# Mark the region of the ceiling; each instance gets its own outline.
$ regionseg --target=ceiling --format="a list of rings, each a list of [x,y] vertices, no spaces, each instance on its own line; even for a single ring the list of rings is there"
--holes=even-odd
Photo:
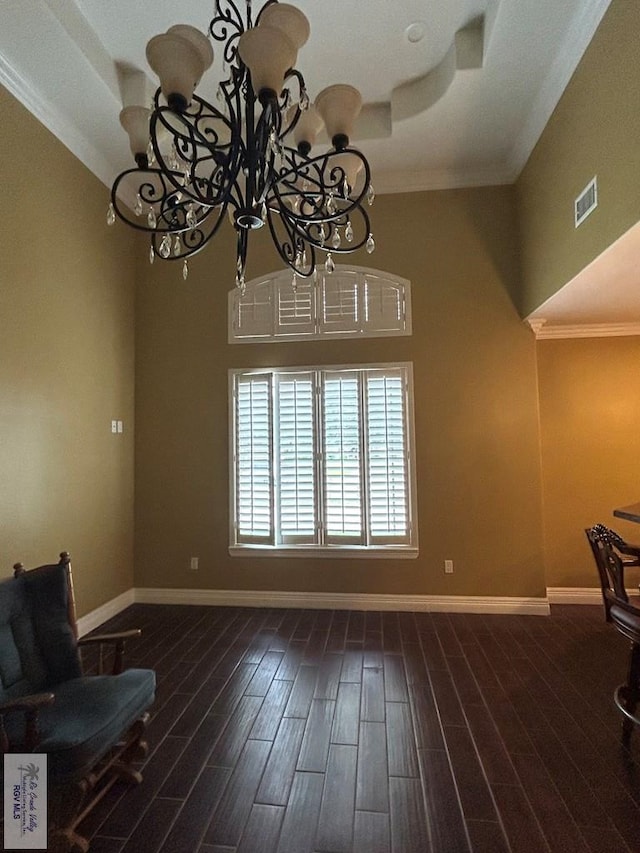
[[[312,36],[299,53],[297,67],[303,72],[311,98],[330,83],[349,82],[361,90],[365,104],[355,132],[355,142],[368,156],[377,193],[510,183],[518,176],[611,0],[371,0],[293,0],[309,19]],[[132,93],[123,87],[124,71],[144,72],[144,98],[148,101],[156,85],[145,59],[145,42],[175,23],[188,23],[206,31],[213,12],[213,0],[26,0],[3,0],[0,9],[0,80],[109,187],[119,172],[133,165],[125,133],[118,123],[118,113]],[[215,44],[216,60],[196,91],[213,102],[222,70],[219,46]]]

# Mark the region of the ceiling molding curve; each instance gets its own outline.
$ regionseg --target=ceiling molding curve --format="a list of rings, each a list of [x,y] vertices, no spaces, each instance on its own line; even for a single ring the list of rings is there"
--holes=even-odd
[[[450,46],[443,59],[426,73],[397,87],[392,91],[390,102],[364,105],[356,124],[354,136],[358,140],[383,138],[392,135],[393,123],[412,118],[425,112],[444,96],[450,87],[458,71],[465,70],[477,70],[482,68],[485,54],[485,15],[476,18],[467,25],[456,32]]]

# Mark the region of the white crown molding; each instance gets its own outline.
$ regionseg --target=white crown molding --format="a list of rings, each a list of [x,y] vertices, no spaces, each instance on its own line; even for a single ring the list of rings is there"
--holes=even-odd
[[[86,138],[79,133],[73,123],[64,115],[43,99],[27,80],[0,54],[0,82],[18,100],[92,172],[109,188],[111,184],[114,170],[112,166]]]
[[[547,596],[550,604],[570,604],[593,605],[602,603],[602,593],[599,588],[561,587],[551,587],[547,589]]]
[[[112,618],[135,602],[135,590],[131,588],[115,598],[109,601],[77,620],[78,630],[79,636],[82,637],[102,624],[107,620]]]
[[[366,594],[362,593],[320,593],[261,590],[257,591],[237,590],[174,589],[135,588],[135,599],[136,603],[159,604],[190,604],[220,606],[272,607],[284,608],[372,610],[436,612],[491,613],[549,615],[549,603],[546,598],[524,597],[454,596]]]
[[[510,168],[498,166],[486,169],[459,171],[452,171],[448,170],[376,172],[374,182],[376,194],[386,194],[455,189],[512,184],[516,176]]]
[[[527,115],[526,121],[509,157],[510,172],[517,177],[523,169],[588,46],[612,0],[584,0],[579,14],[572,22],[539,90],[538,95]]]
[[[640,323],[583,324],[546,325],[546,320],[531,318],[526,320],[534,332],[537,340],[583,338],[619,337],[624,336],[640,336]]]

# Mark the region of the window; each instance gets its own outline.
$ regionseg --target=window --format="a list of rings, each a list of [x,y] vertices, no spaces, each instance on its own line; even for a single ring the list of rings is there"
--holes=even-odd
[[[355,551],[366,555],[417,556],[411,364],[310,368],[281,368],[270,370],[232,370],[230,376],[232,426],[231,495],[231,553],[240,553],[251,547],[293,555],[299,551],[341,555]]]
[[[337,266],[332,274],[318,272],[316,280],[299,278],[294,289],[291,271],[282,271],[247,283],[244,295],[236,288],[228,295],[229,343],[250,343],[256,341],[306,340],[319,338],[396,336],[411,334],[411,315],[410,282],[397,276],[366,268]]]

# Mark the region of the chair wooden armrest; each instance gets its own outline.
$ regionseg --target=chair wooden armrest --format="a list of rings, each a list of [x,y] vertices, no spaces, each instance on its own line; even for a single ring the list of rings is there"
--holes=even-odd
[[[52,704],[55,700],[55,695],[51,691],[19,697],[13,700],[0,704],[0,751],[5,754],[9,748],[9,742],[4,728],[3,715],[9,713],[23,713],[25,718],[25,747],[26,751],[33,751],[39,744],[38,713],[40,708]]]
[[[132,629],[114,633],[109,633],[84,637],[78,640],[78,646],[100,645],[99,660],[99,672],[103,673],[103,663],[102,646],[106,644],[110,644],[114,646],[114,661],[111,674],[115,675],[120,674],[123,670],[123,664],[125,644],[126,640],[141,636],[141,629]]]

